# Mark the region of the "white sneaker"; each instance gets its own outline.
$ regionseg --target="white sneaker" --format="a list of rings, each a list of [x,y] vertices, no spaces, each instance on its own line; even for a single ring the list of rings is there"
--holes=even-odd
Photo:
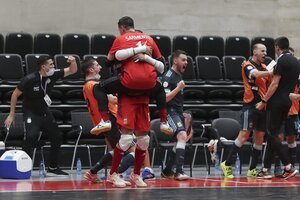
[[[126,185],[125,181],[121,178],[119,174],[115,173],[111,174],[113,175],[108,175],[107,180],[107,182],[111,183],[116,187],[121,187],[119,188],[126,187]]]
[[[147,184],[143,181],[142,177],[136,174],[135,174],[132,172],[130,177],[132,181],[136,184],[137,187],[147,187]]]
[[[169,134],[173,134],[173,130],[170,126],[168,122],[161,122],[160,125],[160,130],[161,132],[169,135]]]
[[[94,135],[99,135],[100,133],[110,131],[112,126],[111,123],[112,122],[108,120],[104,122],[105,121],[101,120],[98,125],[97,125],[92,129],[91,129],[90,133]]]
[[[208,146],[207,146],[210,153],[212,162],[214,163],[216,159],[217,147],[218,141],[217,139],[215,140],[212,139],[208,144]]]
[[[176,180],[182,181],[185,180],[189,179],[190,177],[183,172],[181,173],[175,173],[174,178]]]

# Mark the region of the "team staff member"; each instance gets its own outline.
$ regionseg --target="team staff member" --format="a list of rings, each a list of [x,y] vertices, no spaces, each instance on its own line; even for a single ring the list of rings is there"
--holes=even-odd
[[[29,74],[23,78],[14,91],[11,97],[10,113],[5,121],[5,125],[8,129],[14,120],[16,104],[19,97],[23,94],[23,107],[25,127],[26,130],[25,135],[25,139],[23,149],[28,155],[32,156],[33,148],[40,131],[47,134],[51,142],[50,159],[47,176],[56,175],[69,175],[58,168],[58,161],[61,142],[61,133],[49,108],[51,101],[50,97],[52,88],[57,80],[72,74],[76,73],[77,69],[76,59],[72,56],[69,56],[67,61],[71,64],[69,67],[62,69],[55,69],[53,59],[49,56],[39,56],[38,61],[39,71]]]
[[[166,167],[162,170],[161,176],[165,178],[175,178],[175,180],[184,180],[189,179],[189,176],[185,174],[183,170],[184,158],[186,143],[189,140],[185,127],[183,112],[183,105],[184,101],[183,90],[185,86],[182,76],[188,64],[187,59],[187,53],[181,50],[175,50],[172,55],[173,61],[172,68],[163,75],[162,80],[163,85],[165,89],[168,115],[167,119],[169,123],[174,131],[174,137],[176,138],[176,142],[174,145],[173,151],[171,151],[170,159],[167,160]],[[175,175],[172,168],[175,161],[176,169]]]
[[[284,166],[284,170],[282,178],[287,179],[291,177],[295,176],[298,171],[291,165],[288,154],[283,147],[279,137],[280,127],[286,119],[288,115],[289,110],[292,104],[289,98],[289,93],[293,92],[297,84],[300,70],[300,67],[297,59],[290,53],[289,48],[289,42],[288,38],[284,37],[280,37],[275,40],[275,50],[278,57],[277,61],[277,65],[274,70],[273,75],[272,81],[264,98],[256,106],[257,109],[261,110],[267,105],[267,129],[268,133],[267,138],[267,143],[268,143],[265,157],[264,162],[264,166],[261,172],[267,173],[267,169],[271,167],[272,153],[276,153]]]
[[[221,163],[221,167],[226,178],[234,178],[232,171],[232,163],[235,161],[237,153],[238,153],[243,145],[248,139],[252,130],[254,133],[255,142],[253,145],[252,154],[252,158],[249,169],[247,173],[247,177],[255,177],[259,174],[256,169],[257,163],[262,150],[262,145],[264,138],[266,127],[266,115],[265,110],[260,111],[255,108],[256,103],[257,103],[266,95],[267,88],[271,81],[271,74],[266,68],[264,61],[267,54],[267,50],[264,44],[255,44],[253,47],[253,57],[248,61],[243,63],[241,68],[244,85],[244,91],[242,115],[242,122],[243,126],[233,144],[226,160]]]

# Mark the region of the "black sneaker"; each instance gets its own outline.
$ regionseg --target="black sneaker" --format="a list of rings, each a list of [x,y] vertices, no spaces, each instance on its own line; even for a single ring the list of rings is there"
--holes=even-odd
[[[69,174],[63,171],[58,167],[56,168],[52,168],[48,167],[47,172],[47,176],[51,176],[49,177],[54,176],[68,176]]]
[[[256,177],[258,179],[272,179],[272,177],[273,176],[269,175],[268,171],[263,171],[263,169],[261,169],[258,173]]]
[[[295,176],[298,172],[298,170],[296,170],[292,165],[290,169],[291,170],[288,170],[284,169],[284,171],[281,177],[282,178],[286,180],[290,178]]]
[[[169,179],[173,179],[174,177],[174,173],[175,172],[164,169],[161,173],[161,177],[164,178]]]

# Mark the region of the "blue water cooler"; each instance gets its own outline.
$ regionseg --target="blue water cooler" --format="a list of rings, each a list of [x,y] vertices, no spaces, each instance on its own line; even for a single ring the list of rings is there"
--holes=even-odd
[[[28,179],[31,177],[32,167],[32,160],[28,155],[26,152],[19,150],[9,150],[4,152],[0,158],[0,178],[15,179]]]

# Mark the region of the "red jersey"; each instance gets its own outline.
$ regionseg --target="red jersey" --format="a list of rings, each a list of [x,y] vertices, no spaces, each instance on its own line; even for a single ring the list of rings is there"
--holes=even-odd
[[[83,87],[83,92],[84,98],[87,103],[88,109],[94,125],[95,126],[99,123],[102,118],[102,117],[98,109],[98,103],[93,94],[93,89],[95,84],[99,84],[98,83],[97,81],[90,80],[85,83]],[[113,104],[109,102],[108,107],[110,112],[116,117],[117,111],[117,104]]]
[[[153,88],[156,84],[157,75],[156,70],[152,65],[146,62],[134,62],[129,58],[122,61],[122,66],[123,68],[121,74],[120,80],[122,84],[126,87],[130,89],[141,90],[145,90]],[[119,50],[130,48],[134,48],[142,45],[146,45],[152,47],[152,58],[160,58],[161,54],[154,40],[149,36],[143,33],[137,32],[128,32],[124,34],[117,37],[113,43],[112,47],[109,52],[110,55],[114,55]]]

